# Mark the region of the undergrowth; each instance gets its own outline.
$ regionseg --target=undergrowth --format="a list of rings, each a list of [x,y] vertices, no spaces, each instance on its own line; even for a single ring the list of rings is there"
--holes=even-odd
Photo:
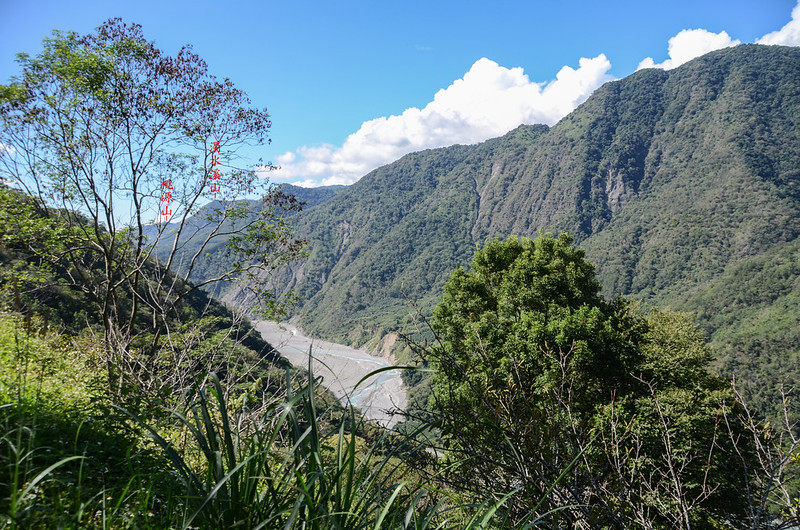
[[[210,373],[188,390],[167,415],[134,413],[111,404],[104,393],[103,369],[92,365],[96,354],[90,343],[48,332],[13,315],[0,315],[0,494],[0,528],[282,528],[291,529],[470,528],[503,527],[500,511],[510,495],[487,495],[487,502],[468,504],[407,465],[407,459],[425,448],[409,446],[415,437],[384,430],[376,437],[352,408],[346,411],[320,399],[317,380],[310,369],[300,385],[286,369],[286,393],[256,400],[229,397],[218,377]]]

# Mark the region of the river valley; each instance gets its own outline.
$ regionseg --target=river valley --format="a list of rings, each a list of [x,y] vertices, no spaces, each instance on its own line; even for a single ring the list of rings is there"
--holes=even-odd
[[[361,379],[371,372],[392,365],[387,359],[371,355],[365,351],[342,345],[310,338],[303,335],[297,327],[291,324],[265,321],[255,321],[254,325],[264,338],[295,366],[307,368],[308,362],[309,346],[312,352],[314,374],[323,378],[322,384],[333,392],[344,405],[348,401],[362,410],[367,418],[390,428],[402,418],[398,415],[392,415],[390,411],[394,409],[404,409],[407,404],[406,390],[402,382],[400,370],[390,370],[371,377],[355,387]]]

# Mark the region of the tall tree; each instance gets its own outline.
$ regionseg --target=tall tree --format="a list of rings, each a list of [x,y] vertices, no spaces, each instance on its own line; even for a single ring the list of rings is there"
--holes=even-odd
[[[711,357],[703,337],[685,316],[657,313],[645,317],[624,299],[604,300],[593,268],[568,235],[493,240],[476,253],[469,270],[457,269],[449,278],[431,324],[439,342],[423,352],[435,370],[431,408],[439,415],[444,449],[452,464],[445,472],[457,488],[481,494],[521,490],[510,501],[513,517],[523,520],[531,510],[548,516],[555,527],[561,520],[578,527],[626,527],[633,525],[655,528],[712,527],[717,513],[730,520],[741,514],[744,503],[735,486],[742,475],[740,462],[732,459],[733,449],[723,436],[720,421],[733,396],[723,381],[707,372]]]
[[[251,108],[248,96],[228,79],[219,80],[208,73],[207,65],[187,46],[170,57],[144,38],[141,28],[113,18],[88,35],[55,32],[35,58],[20,53],[21,75],[0,88],[0,176],[27,190],[43,212],[68,224],[68,242],[54,259],[64,264],[73,284],[83,290],[97,307],[101,317],[110,383],[118,393],[125,371],[147,363],[147,356],[154,356],[164,334],[170,333],[170,320],[179,317],[175,304],[203,285],[266,273],[278,264],[297,256],[303,243],[292,238],[281,213],[299,208],[298,202],[269,184],[253,167],[243,167],[242,148],[268,142],[269,116],[265,109]],[[204,250],[213,240],[226,240],[233,266],[198,285],[187,286],[186,281]],[[153,331],[144,359],[134,357],[130,342],[143,326]],[[264,196],[264,209],[254,219],[237,199],[256,194]],[[152,259],[154,246],[163,238],[171,240],[170,251],[160,262]],[[197,228],[210,226],[202,242],[192,242],[192,254],[182,252]],[[275,309],[276,299],[264,291],[264,307]],[[199,206],[213,198],[218,200],[199,217]]]

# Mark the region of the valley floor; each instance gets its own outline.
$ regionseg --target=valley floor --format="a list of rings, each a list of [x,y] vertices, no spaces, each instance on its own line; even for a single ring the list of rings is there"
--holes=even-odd
[[[255,321],[254,325],[264,339],[274,346],[281,354],[295,366],[307,369],[309,348],[312,350],[314,375],[323,377],[323,385],[333,392],[345,405],[348,401],[362,410],[367,418],[390,428],[402,418],[389,412],[394,409],[404,409],[407,405],[406,390],[402,382],[400,370],[387,371],[371,377],[354,389],[360,380],[371,372],[391,365],[387,359],[370,355],[368,352],[342,345],[305,337],[298,328],[292,324],[263,321]]]

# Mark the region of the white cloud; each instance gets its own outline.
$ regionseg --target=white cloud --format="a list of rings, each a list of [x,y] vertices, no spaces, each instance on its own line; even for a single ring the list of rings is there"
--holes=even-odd
[[[279,164],[289,164],[294,162],[296,158],[295,154],[291,152],[288,152],[281,155],[280,155],[276,158],[276,162]]]
[[[800,0],[791,12],[791,21],[785,25],[779,30],[766,34],[755,42],[759,44],[776,45],[800,46]]]
[[[270,177],[304,186],[351,184],[373,169],[411,152],[459,143],[470,144],[501,135],[520,124],[544,123],[552,125],[576,108],[598,87],[612,78],[608,73],[611,66],[604,54],[591,59],[581,58],[577,70],[565,65],[558,73],[556,79],[542,83],[532,82],[521,68],[505,68],[486,58],[476,61],[465,75],[446,88],[438,91],[431,102],[421,109],[413,107],[398,115],[377,118],[366,122],[339,147],[331,145],[298,148],[295,152],[287,152],[275,158],[282,167]],[[705,53],[740,44],[725,31],[714,33],[704,29],[686,29],[673,36],[668,43],[668,59],[658,64],[649,56],[639,64],[638,69],[651,68],[673,69]],[[755,42],[762,44],[800,45],[800,0],[798,0],[790,22],[779,30],[765,35]]]
[[[486,58],[476,61],[464,76],[436,93],[432,101],[422,109],[412,107],[397,115],[377,118],[363,123],[359,130],[349,136],[341,147],[327,145],[301,148],[281,155],[275,159],[283,166],[271,178],[284,181],[301,180],[292,183],[307,186],[352,183],[373,169],[411,152],[460,143],[471,144],[501,135],[521,124],[545,123],[554,124],[581,103],[598,87],[612,78],[608,74],[611,64],[603,54],[591,59],[581,58],[577,70],[564,65],[554,80],[544,83],[531,82],[521,67],[505,68]]]
[[[704,29],[687,29],[680,32],[668,41],[668,51],[669,59],[657,65],[650,56],[641,61],[637,69],[650,68],[659,68],[667,70],[675,68],[694,58],[713,51],[739,44],[740,40],[734,40],[724,31],[717,33],[710,32]]]

